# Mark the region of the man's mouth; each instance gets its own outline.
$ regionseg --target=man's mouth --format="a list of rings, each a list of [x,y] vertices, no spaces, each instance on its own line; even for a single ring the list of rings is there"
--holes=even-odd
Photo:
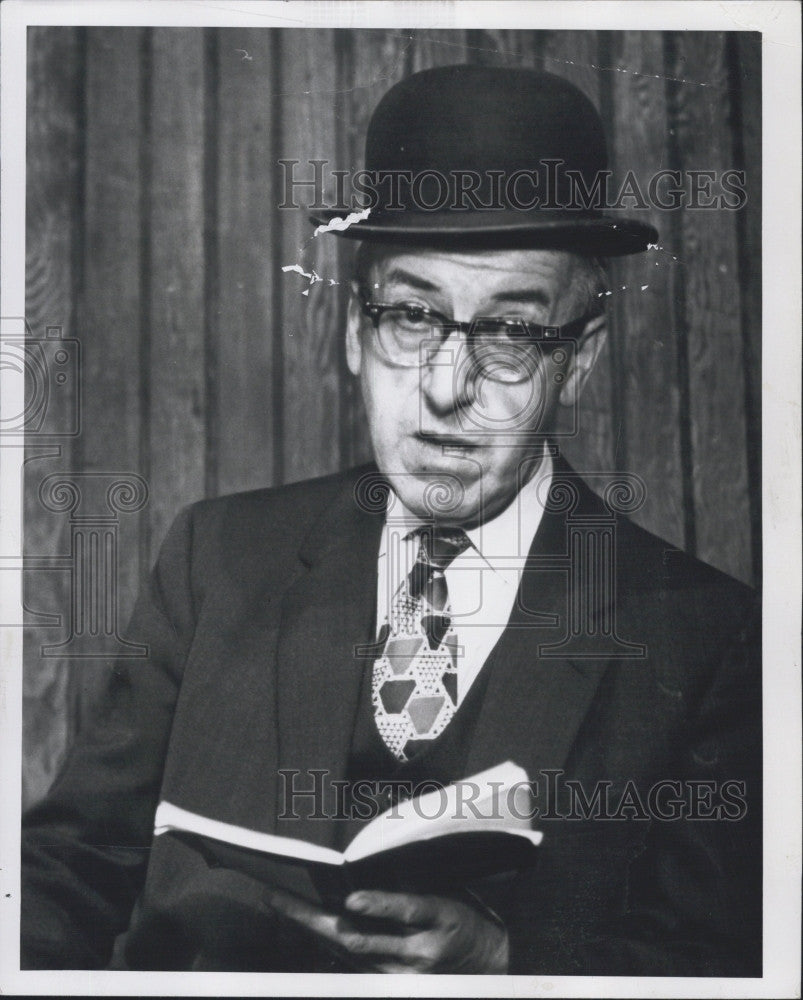
[[[431,446],[444,450],[449,449],[472,450],[477,449],[481,443],[464,436],[456,435],[418,432],[415,436],[420,441]]]

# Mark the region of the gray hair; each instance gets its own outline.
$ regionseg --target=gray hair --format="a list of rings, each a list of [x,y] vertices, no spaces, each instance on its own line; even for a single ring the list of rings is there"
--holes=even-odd
[[[575,268],[572,274],[572,285],[577,288],[579,302],[578,307],[583,313],[591,311],[595,305],[600,305],[609,290],[609,278],[602,259],[598,257],[592,257],[577,255]]]

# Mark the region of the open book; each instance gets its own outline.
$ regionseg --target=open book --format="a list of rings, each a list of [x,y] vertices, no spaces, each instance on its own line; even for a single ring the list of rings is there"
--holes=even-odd
[[[259,832],[201,816],[163,800],[156,811],[154,836],[171,835],[181,838],[204,856],[211,865],[232,868],[313,901],[334,905],[356,887],[433,892],[454,890],[483,876],[529,867],[535,862],[542,833],[530,829],[528,779],[524,770],[509,761],[474,776],[395,805],[363,826],[343,853],[298,839]]]

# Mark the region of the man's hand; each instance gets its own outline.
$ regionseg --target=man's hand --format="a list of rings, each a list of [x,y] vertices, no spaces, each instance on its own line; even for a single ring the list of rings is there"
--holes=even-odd
[[[499,923],[476,907],[453,899],[429,895],[367,891],[354,892],[345,900],[346,909],[359,919],[359,927],[346,917],[322,909],[276,889],[269,894],[268,901],[274,910],[322,938],[355,964],[367,971],[391,973],[506,973],[508,965],[508,935]],[[369,930],[370,918],[379,920],[376,930]]]

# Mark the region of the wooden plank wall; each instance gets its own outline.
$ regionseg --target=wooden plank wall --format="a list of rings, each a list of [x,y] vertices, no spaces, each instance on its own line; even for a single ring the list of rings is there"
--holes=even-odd
[[[75,338],[77,323],[76,290],[80,287],[81,225],[78,208],[82,201],[80,120],[77,113],[80,91],[83,38],[75,31],[43,31],[28,49],[26,219],[26,318],[34,335],[44,339],[47,327],[61,325],[63,338]],[[23,747],[23,800],[33,799],[46,789],[74,733],[74,708],[68,663],[58,658],[40,656],[40,647],[56,631],[55,627],[27,628],[24,637]],[[33,438],[26,448],[24,506],[24,545],[26,556],[68,553],[70,546],[70,528],[65,518],[44,513],[38,499],[38,482],[56,469],[71,469],[78,461],[76,438],[67,438],[52,448],[39,446]],[[42,615],[63,613],[64,601],[69,599],[69,575],[59,570],[51,572],[30,572],[24,580],[24,603]],[[68,393],[56,395],[49,404],[56,407],[56,426],[69,423],[74,410],[75,383],[67,383]]]
[[[580,471],[631,470],[644,478],[649,497],[637,521],[745,581],[758,582],[760,539],[760,37],[744,33],[555,32],[42,27],[29,29],[27,239],[29,270],[28,317],[38,337],[52,324],[81,340],[84,380],[82,433],[52,458],[32,446],[26,472],[26,552],[37,557],[69,553],[67,517],[43,510],[35,495],[43,476],[55,470],[137,472],[151,488],[146,509],[120,518],[119,608],[124,621],[173,515],[185,503],[226,492],[288,482],[346,467],[369,457],[364,415],[344,360],[341,344],[351,244],[330,237],[312,241],[304,212],[280,210],[283,159],[328,161],[328,169],[360,167],[366,121],[387,88],[414,70],[457,62],[534,66],[568,77],[584,89],[604,117],[617,176],[631,168],[643,185],[657,169],[747,169],[748,202],[743,212],[633,210],[660,228],[660,250],[612,264],[612,334],[581,407],[580,436],[566,442],[565,452]],[[25,795],[32,802],[45,791],[97,685],[101,664],[40,656],[40,644],[64,638],[63,628],[30,628],[26,642]],[[70,574],[56,570],[27,574],[26,602],[34,611],[67,615]],[[280,268],[294,263],[340,283],[309,282]]]

